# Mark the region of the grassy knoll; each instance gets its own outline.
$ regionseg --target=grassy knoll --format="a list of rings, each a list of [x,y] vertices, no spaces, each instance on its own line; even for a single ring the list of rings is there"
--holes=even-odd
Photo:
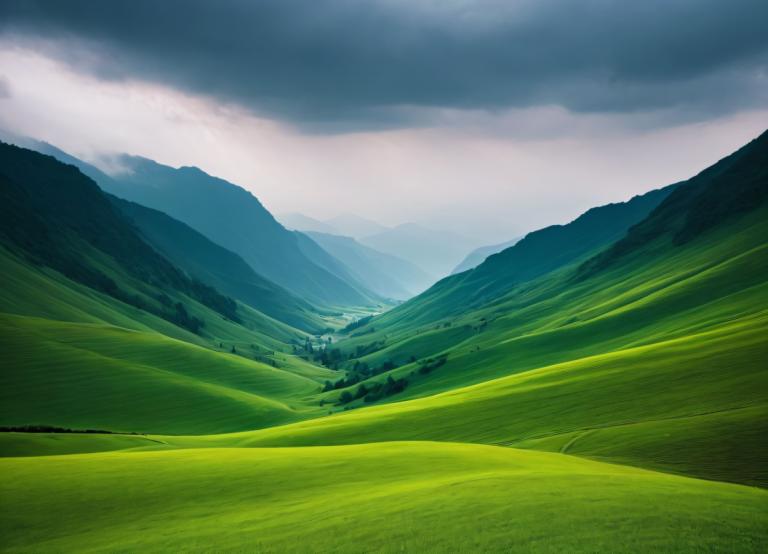
[[[326,413],[306,398],[319,390],[319,382],[337,374],[309,363],[291,354],[291,341],[303,340],[304,334],[247,307],[240,305],[241,324],[229,321],[191,299],[185,300],[191,311],[207,323],[199,336],[146,312],[74,282],[52,270],[35,267],[0,248],[4,285],[0,296],[0,356],[3,367],[0,408],[0,423],[7,425],[46,424],[78,428],[95,427],[118,431],[177,433],[206,433],[257,428]]]
[[[0,318],[0,350],[4,367],[0,389],[0,419],[6,425],[53,424],[74,428],[96,427],[119,431],[178,433],[201,433],[262,427],[298,419],[302,410],[311,409],[301,399],[320,388],[315,381],[238,356],[217,352],[158,334],[102,325],[62,322],[3,314]]]
[[[768,540],[768,493],[760,489],[696,480],[553,454],[486,446],[430,443],[387,443],[338,447],[271,449],[212,449],[159,452],[126,452],[0,460],[3,475],[0,516],[5,551],[146,551],[213,550],[306,551],[308,543],[314,551],[465,551],[494,550],[594,552],[680,551],[762,551]]]

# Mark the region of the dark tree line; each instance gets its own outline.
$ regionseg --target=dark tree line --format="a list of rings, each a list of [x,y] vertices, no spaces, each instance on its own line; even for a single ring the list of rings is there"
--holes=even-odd
[[[383,383],[376,382],[360,384],[354,393],[347,391],[343,391],[339,398],[338,405],[343,405],[358,399],[362,398],[365,403],[370,403],[403,391],[408,387],[408,382],[405,378],[395,379],[390,375]]]

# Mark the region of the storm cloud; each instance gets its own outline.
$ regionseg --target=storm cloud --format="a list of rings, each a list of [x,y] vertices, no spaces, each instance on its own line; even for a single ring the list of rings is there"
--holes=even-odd
[[[241,0],[128,1],[96,2],[85,0],[4,1],[0,10],[0,31],[6,40],[32,47],[104,80],[135,79],[159,83],[246,107],[257,114],[323,132],[428,124],[440,109],[481,110],[557,106],[579,113],[631,113],[669,110],[673,118],[704,119],[768,104],[768,2],[761,0],[648,0],[643,2],[546,0],[504,1],[416,1],[286,0],[253,2]]]

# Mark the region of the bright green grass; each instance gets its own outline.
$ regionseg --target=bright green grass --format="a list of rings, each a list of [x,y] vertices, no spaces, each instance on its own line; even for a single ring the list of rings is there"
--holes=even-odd
[[[671,248],[667,245],[650,245],[648,250],[615,269],[582,281],[575,280],[572,267],[520,287],[495,303],[457,318],[436,321],[428,326],[414,326],[413,311],[430,310],[430,303],[417,299],[374,320],[375,332],[340,344],[347,351],[374,341],[387,341],[386,348],[362,359],[375,367],[389,358],[403,364],[412,356],[423,358],[449,352],[448,363],[427,377],[411,374],[420,364],[409,364],[393,372],[393,376],[409,378],[411,384],[401,398],[415,398],[539,367],[700,332],[768,309],[768,210],[763,209],[743,220],[727,226],[683,248]],[[488,322],[482,331],[477,330],[482,317]]]
[[[768,447],[764,441],[766,396],[768,372],[755,369],[757,361],[768,359],[768,314],[740,321],[701,334],[562,363],[425,398],[377,406],[255,432],[191,439],[189,445],[234,446],[276,446],[342,444],[397,440],[433,440],[498,444],[514,444],[598,428],[620,427],[638,432],[635,442],[621,437],[608,450],[600,443],[592,451],[587,443],[577,452],[582,455],[593,455],[646,467],[662,467],[699,476],[735,481],[767,483],[763,469],[768,459]],[[726,459],[712,459],[724,454],[723,448],[706,448],[719,442],[732,421],[729,414],[751,407],[759,409],[741,411],[738,423],[740,441],[729,441]],[[655,436],[656,445],[643,449],[636,444],[646,432]],[[697,416],[716,413],[726,417],[721,424]],[[686,432],[679,431],[680,418],[691,418]],[[627,424],[659,422],[655,427],[626,427]],[[665,432],[667,419],[676,431]],[[730,466],[727,459],[738,458],[740,463]],[[692,433],[697,437],[698,444],[687,440]]]
[[[157,438],[141,435],[100,434],[4,432],[0,434],[0,457],[46,456],[141,449],[161,449],[167,446]]]
[[[759,489],[696,480],[553,454],[475,445],[424,443],[386,443],[360,446],[275,449],[213,449],[160,452],[94,454],[1,460],[0,522],[5,551],[235,551],[445,551],[606,552],[671,551],[682,552],[718,551],[762,552],[768,543],[768,493]]]
[[[292,341],[303,341],[305,335],[244,306],[239,306],[243,324],[235,324],[188,298],[184,299],[191,312],[205,320],[204,336],[195,335],[150,314],[75,283],[53,271],[34,267],[0,248],[0,265],[4,278],[0,296],[0,425],[46,424],[74,428],[94,428],[118,431],[177,433],[205,433],[253,429],[326,413],[309,396],[318,393],[319,383],[338,374],[289,354]],[[239,355],[229,353],[234,345]]]
[[[3,286],[0,290],[0,312],[64,321],[83,323],[100,323],[141,331],[154,332],[190,343],[217,348],[221,342],[228,353],[233,346],[251,355],[254,345],[263,351],[291,352],[290,342],[304,343],[306,334],[277,321],[245,305],[238,305],[238,313],[243,321],[240,325],[226,319],[186,296],[180,298],[192,314],[202,319],[205,323],[200,337],[156,316],[72,281],[54,271],[44,267],[34,267],[0,247],[0,268],[3,278]],[[331,372],[315,367],[313,377],[319,379],[326,378]],[[287,363],[289,369],[297,368],[306,373],[308,369],[305,364]]]
[[[96,428],[120,431],[176,433],[204,433],[250,429],[292,421],[319,411],[315,403],[309,404],[303,398],[319,390],[315,381],[238,356],[220,353],[161,335],[102,325],[70,323],[18,316],[0,315],[0,357],[4,370],[0,376],[0,420],[4,425],[49,424],[73,428]]]

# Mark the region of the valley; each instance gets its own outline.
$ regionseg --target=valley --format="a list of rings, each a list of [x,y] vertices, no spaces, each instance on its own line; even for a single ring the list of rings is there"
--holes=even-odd
[[[192,168],[175,169],[146,159],[124,158],[136,171],[118,180],[48,145],[0,146],[0,264],[4,281],[0,293],[0,550],[9,552],[110,551],[306,551],[371,551],[762,552],[768,542],[768,281],[768,132],[691,178],[620,202],[594,207],[572,221],[528,233],[472,267],[444,277],[413,297],[405,284],[424,278],[408,261],[320,230],[303,233],[286,229],[246,190]],[[400,273],[383,276],[389,264]]]

